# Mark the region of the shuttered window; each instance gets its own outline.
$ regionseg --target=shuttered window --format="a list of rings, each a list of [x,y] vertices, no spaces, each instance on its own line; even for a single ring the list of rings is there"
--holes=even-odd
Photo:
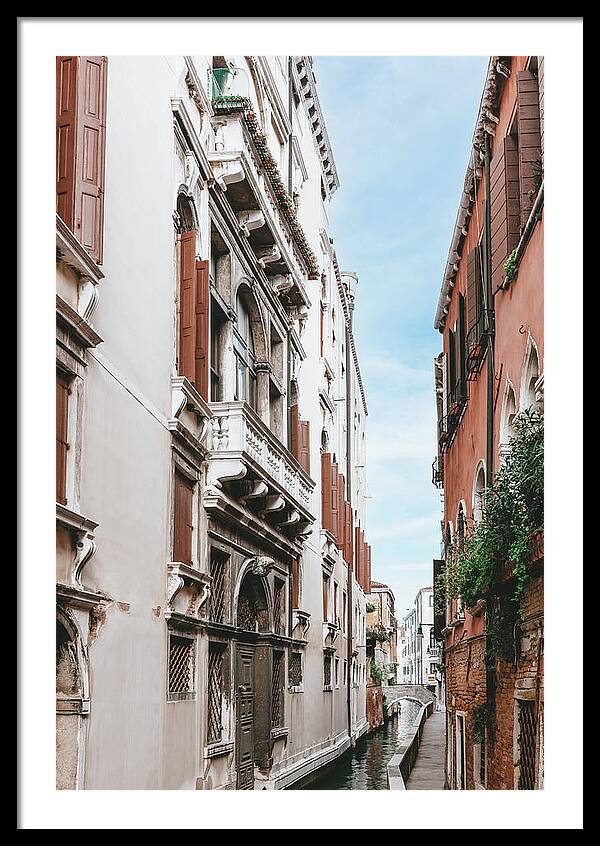
[[[457,381],[456,352],[456,338],[455,333],[451,330],[449,330],[448,335],[448,393],[449,397],[448,402],[449,407],[457,401],[457,391],[456,393]]]
[[[95,261],[101,265],[103,257],[106,110],[107,62],[106,57],[92,56],[60,56],[56,63],[57,107],[57,212]]]
[[[331,530],[337,541],[339,529],[339,475],[337,463],[332,462],[331,467],[330,495],[331,505]]]
[[[458,400],[462,401],[466,400],[467,390],[467,363],[466,340],[466,305],[464,296],[459,292],[458,299],[459,309],[458,324]]]
[[[342,474],[338,474],[338,517],[337,540],[337,548],[343,551],[345,546],[345,529],[346,521],[345,496],[345,479]]]
[[[297,404],[292,404],[290,411],[290,418],[291,416],[290,424],[291,428],[290,435],[290,450],[293,456],[298,460],[299,458],[299,410]]]
[[[310,475],[310,421],[300,420],[299,423],[299,453],[298,460],[302,468]]]
[[[209,397],[209,355],[210,333],[209,310],[209,263],[205,260],[197,260],[195,264],[196,280],[196,293],[195,316],[196,324],[194,358],[194,382],[197,389],[202,398],[208,401]]]
[[[541,160],[540,96],[538,78],[529,70],[517,72],[517,103],[518,125],[519,165],[519,180],[521,216],[521,228],[525,225],[534,202],[535,186],[535,172]]]
[[[479,342],[483,331],[483,302],[481,248],[477,247],[468,253],[467,260],[467,300],[466,304],[467,320],[468,345],[470,349]]]
[[[194,484],[178,472],[175,472],[174,507],[173,560],[179,562],[192,565],[193,512],[193,494]]]
[[[196,327],[195,312],[196,290],[195,256],[196,250],[196,230],[191,230],[181,234],[180,239],[179,264],[179,341],[178,374],[186,377],[195,384],[195,341]]]
[[[321,484],[322,506],[322,526],[328,531],[333,532],[332,514],[331,507],[331,479],[332,467],[331,454],[326,452],[321,454]]]
[[[56,381],[56,501],[64,505],[67,501],[67,456],[69,448],[68,437],[68,398],[70,393],[69,380],[65,375],[57,370]]]
[[[329,575],[323,574],[322,588],[323,590],[323,621],[327,622],[329,618],[329,602],[330,580]]]
[[[491,258],[492,290],[496,290],[504,279],[504,262],[519,242],[520,232],[519,168],[516,138],[510,135],[498,141],[498,150],[490,162],[491,230]]]
[[[292,608],[296,609],[300,608],[300,563],[298,558],[293,558],[291,568],[291,596]]]
[[[350,503],[345,502],[344,506],[345,518],[345,535],[344,558],[349,566],[352,566],[353,548],[353,524],[352,509]]]

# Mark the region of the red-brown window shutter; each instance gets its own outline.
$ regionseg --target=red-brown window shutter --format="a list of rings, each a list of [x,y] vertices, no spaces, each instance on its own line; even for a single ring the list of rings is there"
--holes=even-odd
[[[541,137],[539,87],[538,78],[530,71],[520,71],[517,75],[517,97],[519,152],[519,169],[521,220],[521,227],[525,226],[534,201],[533,197],[528,193],[535,191],[534,177],[536,162],[541,159]]]
[[[193,510],[193,483],[176,471],[175,476],[174,515],[173,560],[179,562],[192,565]]]
[[[345,536],[344,557],[348,565],[352,565],[353,529],[352,509],[350,503],[345,502],[344,506],[345,516]]]
[[[299,609],[299,599],[300,589],[299,580],[300,572],[299,559],[293,557],[291,567],[292,584],[291,587],[291,596],[292,608]]]
[[[361,532],[359,527],[357,526],[354,531],[354,538],[355,570],[355,577],[357,582],[361,581],[360,580],[360,542]]]
[[[302,468],[310,475],[310,421],[299,420],[299,453],[298,460]]]
[[[330,496],[331,498],[331,531],[337,541],[339,529],[339,476],[337,463],[332,463],[331,468]]]
[[[73,229],[75,158],[77,90],[77,72],[78,58],[74,56],[57,56],[56,61],[56,172],[57,185],[56,211],[69,228]]]
[[[346,521],[345,506],[345,479],[343,474],[338,474],[338,518],[337,541],[337,547],[343,552],[345,544],[345,525]]]
[[[67,455],[69,447],[68,438],[68,410],[69,382],[65,376],[57,371],[56,382],[56,501],[64,505],[67,501]]]
[[[79,57],[77,80],[77,116],[74,199],[74,234],[98,264],[102,263],[103,251],[104,190],[107,62],[105,57],[85,57]]]
[[[291,406],[290,412],[291,418],[290,424],[291,428],[290,437],[290,450],[293,456],[299,461],[299,412],[298,405],[295,404]]]
[[[482,279],[481,256],[479,246],[468,253],[467,258],[467,328],[469,335],[469,343],[475,342],[479,340],[482,334],[483,324],[482,318],[483,312]],[[478,330],[473,329],[477,324]]]
[[[202,397],[208,402],[209,396],[208,390],[209,384],[209,352],[210,334],[209,311],[209,263],[205,260],[196,260],[196,303],[195,362],[194,367],[196,388]]]
[[[322,524],[325,529],[332,531],[331,500],[331,493],[330,489],[331,483],[331,467],[332,465],[330,453],[321,453],[321,482],[322,504]]]
[[[458,339],[458,358],[459,380],[459,391],[461,400],[466,399],[467,389],[467,368],[466,345],[466,305],[464,296],[459,292]]]
[[[491,253],[492,290],[496,290],[504,278],[504,264],[508,256],[517,245],[520,237],[520,217],[518,153],[515,139],[511,136],[507,136],[499,141],[499,147],[490,164],[491,220]]]
[[[196,321],[195,317],[196,295],[196,274],[195,270],[196,230],[181,233],[180,240],[179,271],[180,280],[179,303],[179,352],[178,371],[180,376],[185,376],[195,384]]]
[[[367,546],[367,561],[366,576],[365,593],[369,594],[371,589],[371,559],[372,549],[369,543]]]

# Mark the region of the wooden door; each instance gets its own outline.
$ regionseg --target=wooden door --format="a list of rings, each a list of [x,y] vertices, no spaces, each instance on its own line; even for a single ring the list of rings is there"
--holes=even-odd
[[[241,644],[237,646],[236,661],[236,761],[237,769],[237,789],[254,789],[254,648],[249,645]]]

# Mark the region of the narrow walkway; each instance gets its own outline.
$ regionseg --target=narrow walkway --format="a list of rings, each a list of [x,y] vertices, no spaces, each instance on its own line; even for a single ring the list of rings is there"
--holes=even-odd
[[[445,724],[445,711],[434,711],[430,717],[425,721],[421,742],[415,764],[406,784],[406,790],[435,790],[444,789]]]

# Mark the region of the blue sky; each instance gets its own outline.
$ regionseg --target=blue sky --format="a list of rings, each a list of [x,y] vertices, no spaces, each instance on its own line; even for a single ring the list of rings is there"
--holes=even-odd
[[[331,228],[341,269],[358,272],[360,278],[355,314],[355,334],[369,405],[367,476],[367,537],[373,548],[372,578],[389,584],[395,593],[397,614],[400,619],[420,588],[431,583],[431,561],[439,552],[440,493],[431,484],[431,465],[436,447],[433,358],[441,350],[441,336],[433,328],[433,320],[470,149],[472,135],[487,66],[487,57],[353,57],[315,57],[317,85],[341,184],[332,201],[330,211]]]

